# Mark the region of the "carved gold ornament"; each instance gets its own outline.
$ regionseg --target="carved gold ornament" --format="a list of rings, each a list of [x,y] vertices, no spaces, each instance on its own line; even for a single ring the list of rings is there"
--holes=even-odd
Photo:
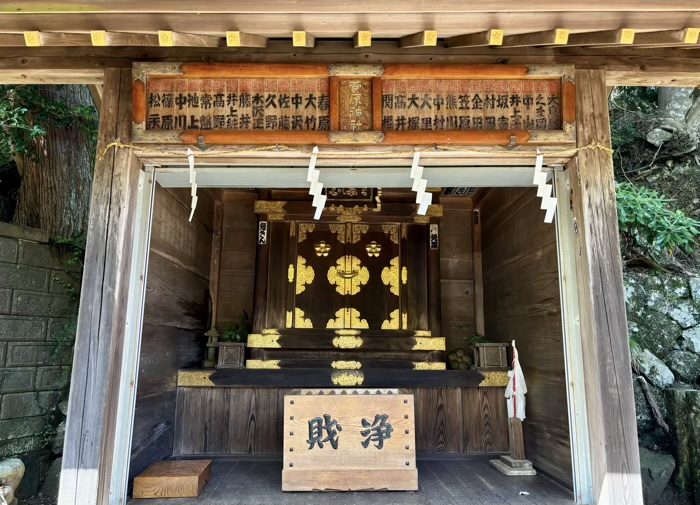
[[[265,335],[261,334],[250,334],[248,337],[247,347],[252,348],[281,348],[281,346],[278,341],[279,341],[280,335],[276,335],[268,334]]]
[[[399,313],[399,309],[396,309],[390,313],[390,320],[385,320],[382,324],[381,329],[385,330],[400,329]]]
[[[331,374],[331,379],[334,385],[339,386],[346,387],[350,387],[360,385],[364,382],[364,374],[359,371],[336,371]]]
[[[445,341],[445,337],[432,337],[428,338],[424,337],[414,337],[415,343],[412,350],[419,351],[442,351],[446,350]]]
[[[305,314],[303,310],[297,307],[295,309],[294,328],[313,328],[312,322],[310,318],[304,318]]]
[[[177,378],[177,386],[188,387],[211,387],[215,385],[210,378],[214,371],[199,371],[179,370]]]
[[[358,222],[362,221],[362,217],[361,216],[351,215],[340,215],[336,217],[336,220],[340,222]]]
[[[290,264],[288,268],[288,279],[289,283],[293,283],[294,281],[295,269],[293,264]]]
[[[344,349],[356,349],[362,347],[363,343],[363,339],[361,337],[353,336],[337,336],[333,338],[332,343],[335,348]]]
[[[390,266],[383,269],[381,274],[381,278],[384,285],[390,286],[390,290],[393,295],[399,296],[399,257],[394,257],[390,262]]]
[[[331,249],[330,245],[324,241],[321,241],[313,246],[318,257],[327,257]]]
[[[506,387],[510,379],[507,371],[497,371],[491,372],[481,371],[480,373],[485,377],[479,385],[479,387]]]
[[[246,360],[246,369],[280,369],[280,360],[254,360],[248,359],[250,360]]]
[[[358,329],[350,329],[338,328],[340,329],[336,329],[334,333],[337,335],[344,336],[359,336],[362,332]]]
[[[259,214],[285,214],[285,209],[286,201],[277,201],[261,200],[257,200],[254,204],[254,213]]]
[[[407,322],[408,314],[405,312],[403,312],[402,315],[402,329],[406,330],[408,325]]]
[[[401,281],[403,285],[407,285],[408,275],[407,269],[404,265],[401,270]]]
[[[432,332],[428,330],[416,330],[413,336],[416,337],[430,337],[432,336]]]
[[[366,247],[367,253],[369,257],[379,257],[382,248],[381,244],[379,244],[375,241],[373,241],[366,245]]]
[[[414,370],[446,370],[446,363],[442,362],[414,362]]]
[[[352,227],[351,239],[351,243],[356,243],[360,241],[362,235],[367,233],[369,229],[369,224],[353,224]]]
[[[407,239],[407,225],[404,223],[403,223],[399,226],[401,226],[401,233],[402,239]]]
[[[399,242],[398,234],[399,232],[399,225],[382,225],[382,229],[385,234],[389,235],[390,239],[393,243],[398,244]]]
[[[360,259],[354,256],[346,255],[341,257],[336,261],[336,265],[329,268],[327,275],[329,283],[336,286],[336,291],[342,295],[354,295],[360,292],[361,286],[366,285],[370,276],[368,269],[362,265]]]
[[[341,308],[335,314],[337,319],[330,319],[325,328],[353,328],[368,329],[369,327],[366,319],[361,319],[361,316],[358,310],[353,308]],[[351,335],[340,336],[335,338],[343,338],[347,337],[356,338]]]
[[[331,363],[331,367],[338,370],[356,370],[362,368],[362,364],[357,361],[334,361]]]
[[[306,266],[306,259],[301,256],[298,256],[297,261],[296,289],[296,295],[300,294],[305,291],[306,285],[310,285],[313,281],[315,276],[314,269],[310,266]]]
[[[298,237],[298,242],[300,243],[304,241],[307,237],[307,233],[312,233],[315,228],[315,224],[311,223],[300,223],[298,226],[299,230]]]
[[[286,314],[286,321],[285,328],[292,328],[293,326],[293,312],[291,311],[287,311]]]
[[[336,237],[339,242],[344,244],[346,240],[346,228],[347,228],[345,224],[330,224],[329,227],[330,232],[336,234]]]

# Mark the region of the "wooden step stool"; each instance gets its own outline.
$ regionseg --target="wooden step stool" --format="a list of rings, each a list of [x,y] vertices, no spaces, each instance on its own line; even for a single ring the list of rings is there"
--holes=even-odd
[[[211,478],[211,460],[182,460],[178,461],[161,461],[150,466],[142,473],[133,479],[133,498],[163,498],[198,497],[204,486]]]

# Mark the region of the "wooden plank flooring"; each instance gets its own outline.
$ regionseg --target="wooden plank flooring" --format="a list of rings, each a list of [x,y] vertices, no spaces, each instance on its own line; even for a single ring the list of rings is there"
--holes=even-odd
[[[574,505],[572,494],[544,476],[526,477],[507,477],[491,467],[487,460],[418,460],[419,492],[358,492],[336,493],[281,493],[282,462],[277,460],[246,460],[235,461],[215,461],[212,470],[212,481],[206,485],[199,498],[130,500],[128,505],[345,505]]]

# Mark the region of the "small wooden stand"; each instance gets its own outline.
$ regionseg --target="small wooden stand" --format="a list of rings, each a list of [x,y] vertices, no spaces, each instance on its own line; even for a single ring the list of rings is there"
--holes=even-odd
[[[522,421],[517,418],[509,418],[510,455],[506,456],[504,455],[496,460],[490,460],[491,465],[506,475],[511,476],[531,476],[536,475],[536,471],[529,460],[525,459],[524,441],[522,427]]]
[[[163,461],[153,464],[138,476],[134,478],[133,487],[133,498],[161,498],[198,497],[204,486],[211,478],[211,460],[189,460],[185,461]]]

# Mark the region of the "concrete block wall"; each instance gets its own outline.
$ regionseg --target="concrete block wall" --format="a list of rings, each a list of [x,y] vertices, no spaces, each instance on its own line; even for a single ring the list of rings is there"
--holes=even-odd
[[[35,458],[37,452],[49,449],[52,443],[50,436],[56,422],[58,402],[66,398],[71,372],[72,348],[71,330],[74,326],[78,300],[69,294],[65,284],[76,286],[78,277],[67,272],[79,272],[78,268],[68,264],[69,257],[59,252],[40,231],[0,223],[0,458],[19,455]]]

